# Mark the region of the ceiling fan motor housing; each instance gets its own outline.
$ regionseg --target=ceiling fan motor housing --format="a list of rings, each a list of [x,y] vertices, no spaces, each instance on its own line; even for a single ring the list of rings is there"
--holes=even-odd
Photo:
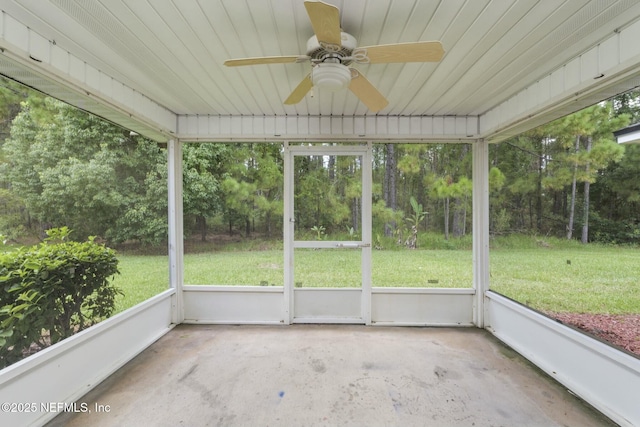
[[[343,58],[350,57],[352,52],[357,46],[357,40],[351,35],[341,31],[341,46],[327,44],[319,42],[316,35],[314,35],[307,40],[307,54],[312,60],[316,60],[321,62],[332,58],[334,63],[336,59],[341,63],[348,65],[352,60],[343,60]]]
[[[319,42],[316,35],[312,36],[307,42],[307,54],[315,63],[312,69],[311,78],[313,85],[322,89],[332,91],[338,91],[347,87],[351,79],[351,72],[347,66],[353,60],[344,58],[350,58],[352,52],[357,46],[357,42],[354,36],[341,31],[341,46],[333,45]]]

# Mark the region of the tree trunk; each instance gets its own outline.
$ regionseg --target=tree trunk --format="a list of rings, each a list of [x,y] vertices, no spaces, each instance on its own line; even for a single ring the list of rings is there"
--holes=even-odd
[[[352,226],[355,234],[359,231],[360,205],[359,207],[360,202],[360,198],[353,198],[352,203]]]
[[[589,200],[590,192],[590,182],[587,180],[584,185],[584,200],[583,223],[581,241],[584,244],[588,243],[588,230],[589,210],[590,198]],[[588,137],[587,142],[586,150],[587,154],[590,153],[592,146],[592,137]],[[587,159],[586,167],[586,175],[589,175],[590,164]]]
[[[265,215],[266,237],[271,237],[272,232],[272,228],[271,221],[272,215],[270,211],[267,211]]]
[[[450,201],[448,197],[444,200],[445,205],[444,206],[444,218],[445,236],[445,240],[449,240],[449,215]]]
[[[385,180],[385,185],[384,185],[386,206],[394,211],[397,209],[396,188],[396,171],[395,148],[395,144],[386,144]],[[386,237],[391,237],[396,227],[396,223],[393,220],[392,222],[385,224],[385,228],[384,232]]]
[[[463,221],[464,223],[463,214],[463,209],[462,202],[460,198],[455,198],[453,202],[453,216],[452,231],[454,237],[460,237],[464,234],[463,229]]]
[[[538,232],[542,233],[542,218],[543,214],[542,209],[542,186],[543,172],[544,154],[543,149],[544,145],[541,140],[540,145],[539,155],[538,170],[538,176],[536,194],[536,227]]]
[[[199,225],[201,236],[201,240],[202,242],[206,242],[207,228],[206,217],[202,215],[198,215],[196,219],[197,223],[199,223]]]
[[[329,176],[329,180],[330,180],[332,184],[335,179],[335,176],[336,156],[329,156],[328,165]]]
[[[462,234],[463,236],[466,235],[466,224],[467,214],[468,200],[468,196],[465,195],[464,199],[463,216],[462,220],[463,220]]]
[[[576,193],[577,175],[578,163],[577,155],[579,150],[580,137],[578,134],[576,137],[574,151],[575,149],[576,159],[574,163],[571,198],[569,212],[569,221],[567,229],[567,239],[571,241],[573,232],[574,222],[575,205]]]

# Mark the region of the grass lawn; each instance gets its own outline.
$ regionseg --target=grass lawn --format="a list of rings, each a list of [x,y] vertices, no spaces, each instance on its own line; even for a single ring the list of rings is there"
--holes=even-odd
[[[594,247],[586,247],[578,249],[529,249],[492,251],[490,256],[491,270],[490,284],[492,289],[538,310],[562,312],[614,314],[640,314],[640,250],[636,248]]]
[[[169,277],[168,258],[164,256],[120,255],[119,258],[119,268],[121,275],[115,275],[114,284],[123,290],[125,296],[118,296],[116,303],[116,314],[168,289],[169,283]]]
[[[491,250],[491,288],[538,310],[620,314],[640,312],[640,249],[590,246],[564,249],[540,248],[513,249],[509,248]],[[434,287],[472,287],[472,258],[470,250],[385,250],[373,252],[373,286]],[[185,284],[256,285],[283,286],[283,254],[282,250],[211,252],[185,255]],[[304,287],[331,286],[360,286],[360,259],[358,250],[295,250],[295,282]],[[121,275],[116,278],[116,284],[124,290],[126,296],[118,299],[117,310],[121,311],[166,289],[168,285],[168,259],[162,256],[120,255]]]

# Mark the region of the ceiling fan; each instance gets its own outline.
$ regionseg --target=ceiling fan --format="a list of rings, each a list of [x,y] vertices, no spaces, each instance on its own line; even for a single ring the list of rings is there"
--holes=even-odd
[[[356,69],[348,66],[353,63],[367,64],[417,62],[439,62],[444,54],[441,43],[437,41],[416,42],[358,47],[356,39],[351,35],[341,31],[339,9],[335,6],[319,1],[305,1],[305,6],[315,34],[307,42],[307,55],[278,56],[232,59],[223,62],[227,67],[264,64],[296,63],[311,62],[311,71],[298,85],[284,102],[289,105],[299,103],[314,86],[333,91],[348,88],[353,93],[373,112],[378,112],[388,104],[386,98]]]

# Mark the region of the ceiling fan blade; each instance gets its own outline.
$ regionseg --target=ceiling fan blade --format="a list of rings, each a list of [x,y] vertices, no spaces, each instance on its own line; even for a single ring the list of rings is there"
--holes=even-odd
[[[315,35],[316,34],[318,41],[322,44],[341,46],[341,32],[339,10],[337,7],[320,1],[305,1],[305,7],[309,16]]]
[[[260,57],[250,58],[230,59],[225,61],[224,65],[232,67],[233,66],[258,65],[261,64],[270,64],[291,63],[302,62],[309,59],[309,57],[305,55],[293,55],[291,56],[282,56]]]
[[[311,89],[313,85],[311,78],[311,74],[308,74],[298,85],[284,102],[284,104],[290,105],[299,103]]]
[[[357,69],[350,68],[352,74],[352,78],[348,87],[350,91],[354,93],[372,112],[378,112],[389,104],[387,100]]]
[[[440,42],[436,41],[426,41],[424,42],[416,42],[360,47],[354,50],[353,55],[360,52],[364,52],[369,59],[369,63],[390,63],[413,62],[436,62],[441,60],[444,54],[444,50]]]

